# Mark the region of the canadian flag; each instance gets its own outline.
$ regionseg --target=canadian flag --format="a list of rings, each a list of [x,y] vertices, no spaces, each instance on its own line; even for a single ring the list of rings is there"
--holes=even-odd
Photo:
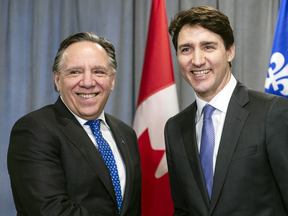
[[[167,21],[165,5],[165,0],[152,0],[149,28],[141,82],[138,100],[133,127],[136,132],[138,139],[141,160],[142,176],[142,216],[162,216],[173,215],[174,209],[171,197],[166,158],[164,138],[164,126],[169,117],[173,116],[179,112],[178,102],[175,82],[174,78],[169,39],[167,28]]]

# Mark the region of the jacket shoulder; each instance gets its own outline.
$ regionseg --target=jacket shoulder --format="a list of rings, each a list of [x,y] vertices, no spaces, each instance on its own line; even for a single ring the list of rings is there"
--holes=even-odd
[[[118,127],[119,128],[121,128],[121,130],[126,131],[132,132],[135,133],[134,129],[130,126],[121,120],[109,114],[105,113],[105,117],[107,122],[110,127],[111,125],[112,124]]]
[[[247,106],[252,105],[257,105],[258,108],[261,109],[261,107],[268,107],[273,104],[278,104],[282,106],[288,106],[288,99],[284,97],[271,94],[263,92],[261,92],[253,90],[248,90],[249,100],[249,104],[248,102]]]
[[[53,111],[53,105],[48,105],[33,111],[19,118],[14,125],[23,124],[21,123],[29,124],[30,122],[34,122],[45,121],[46,118],[47,120],[53,118],[55,115]]]
[[[195,108],[195,111],[197,107],[196,102],[194,102],[191,104],[183,110],[178,113],[175,115],[169,118],[167,122],[170,121],[179,121],[185,118],[186,118],[187,115],[191,114],[191,111],[192,113]]]

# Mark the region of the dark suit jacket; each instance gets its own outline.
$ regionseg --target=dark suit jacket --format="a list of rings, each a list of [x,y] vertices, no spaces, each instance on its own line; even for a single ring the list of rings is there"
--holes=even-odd
[[[117,207],[117,203],[109,171],[99,152],[94,145],[83,128],[76,119],[66,107],[60,99],[54,105],[50,105],[26,115],[16,122],[11,133],[10,143],[8,153],[8,168],[10,176],[12,190],[16,208],[18,215],[24,215],[35,216],[46,215],[89,216],[95,215],[108,216],[119,215]],[[140,158],[136,134],[132,128],[119,120],[105,113],[106,120],[112,132],[123,159],[126,166],[126,187],[122,205],[121,216],[141,215],[141,175]]]
[[[166,150],[171,190],[175,211],[174,215],[182,215],[205,216],[209,215],[218,216],[281,216],[288,215],[288,99],[250,90],[238,82],[230,100],[222,133],[216,164],[214,176],[211,203],[209,200],[202,171],[196,140],[195,127],[195,118],[197,107],[195,102],[184,110],[167,121],[165,128],[165,134]]]

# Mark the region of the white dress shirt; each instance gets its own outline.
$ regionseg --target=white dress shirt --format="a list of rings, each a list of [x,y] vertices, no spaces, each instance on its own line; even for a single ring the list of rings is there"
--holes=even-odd
[[[121,188],[122,199],[124,198],[124,194],[126,183],[126,168],[122,157],[117,146],[114,138],[109,126],[108,125],[105,119],[104,111],[102,111],[102,112],[98,118],[102,120],[100,126],[100,130],[104,138],[108,143],[111,149],[114,156],[118,171],[118,172]],[[83,125],[88,121],[86,120],[81,118],[72,112],[67,105],[66,105],[61,96],[60,97],[63,102],[71,113],[72,113],[82,126],[94,144],[97,149],[98,149],[98,145],[97,144],[96,139],[89,125]]]
[[[212,119],[215,132],[215,141],[213,157],[213,174],[215,170],[215,168],[216,160],[219,148],[221,136],[228,107],[229,102],[233,92],[236,86],[237,82],[234,76],[231,73],[231,77],[227,85],[211,100],[208,104],[209,104],[216,108],[212,115]],[[196,120],[195,118],[196,124],[196,134],[198,150],[200,154],[200,151],[201,140],[203,121],[203,109],[207,102],[204,101],[197,97],[196,92],[195,94],[197,106]]]

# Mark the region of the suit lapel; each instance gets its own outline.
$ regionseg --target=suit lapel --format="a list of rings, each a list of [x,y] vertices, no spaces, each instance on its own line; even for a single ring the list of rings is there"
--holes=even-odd
[[[234,152],[242,129],[249,114],[249,111],[248,111],[242,107],[249,102],[248,92],[246,88],[239,83],[238,83],[233,93],[228,107],[224,125],[217,158],[216,163],[212,194],[210,210],[209,211],[211,215],[218,200],[225,181]]]
[[[209,207],[209,199],[206,187],[203,173],[198,150],[197,143],[196,135],[195,120],[197,107],[195,102],[191,105],[191,109],[187,110],[185,118],[183,120],[180,125],[184,144],[189,162],[194,176],[207,208]]]
[[[63,132],[71,142],[82,154],[85,159],[100,179],[109,192],[115,202],[116,207],[117,203],[115,194],[109,171],[100,153],[96,148],[83,128],[77,120],[73,115],[67,108],[59,98],[55,104],[55,110],[59,113],[57,121],[63,126],[62,129]]]

